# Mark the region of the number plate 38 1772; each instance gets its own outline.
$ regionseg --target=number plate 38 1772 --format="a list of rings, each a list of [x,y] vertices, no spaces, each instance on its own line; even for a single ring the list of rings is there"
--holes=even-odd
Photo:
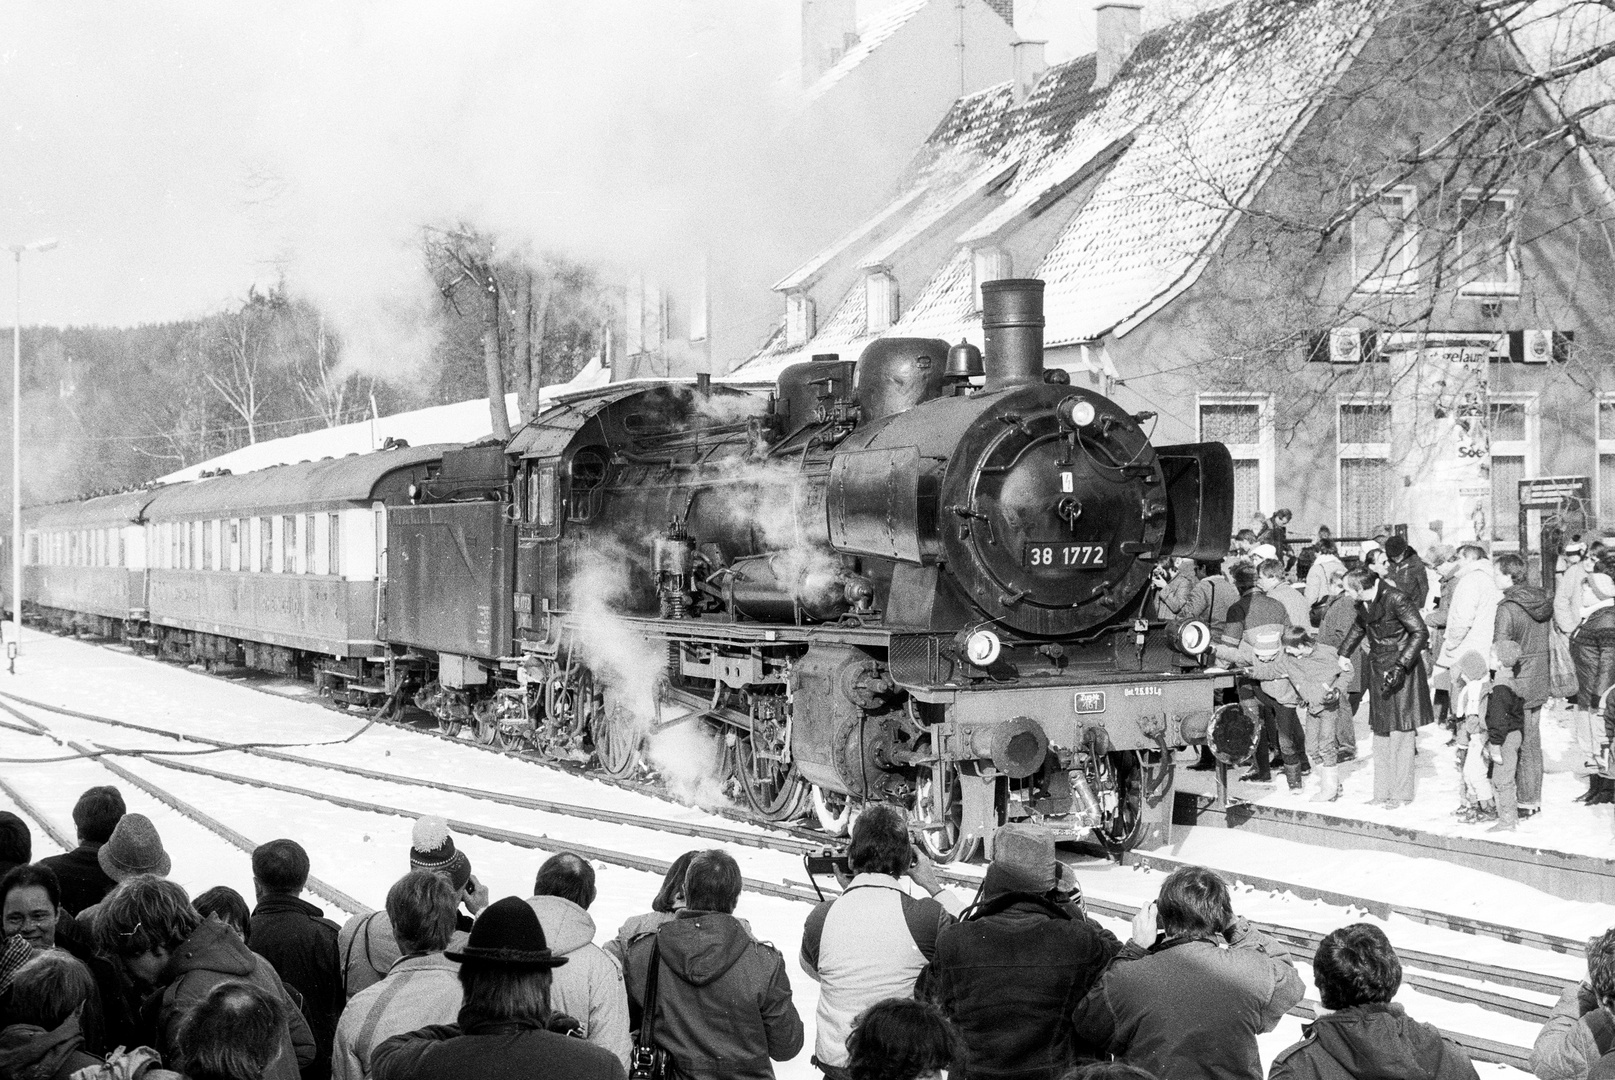
[[[1037,569],[1102,569],[1107,565],[1107,544],[1062,542],[1058,543],[1042,543],[1027,541],[1024,546],[1023,565]]]

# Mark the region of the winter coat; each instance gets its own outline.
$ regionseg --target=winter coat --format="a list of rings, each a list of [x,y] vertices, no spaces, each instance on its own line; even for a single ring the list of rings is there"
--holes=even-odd
[[[1520,645],[1521,659],[1515,667],[1514,686],[1528,708],[1540,708],[1547,702],[1551,687],[1551,667],[1549,639],[1553,610],[1551,601],[1542,589],[1518,583],[1504,592],[1496,611],[1493,639],[1494,648],[1506,640]]]
[[[1446,629],[1436,666],[1450,668],[1463,653],[1474,650],[1484,657],[1490,655],[1497,605],[1502,595],[1494,580],[1492,565],[1489,560],[1479,559],[1460,566],[1450,586],[1452,598],[1447,607]]]
[[[102,844],[85,842],[69,852],[39,860],[40,864],[48,867],[57,875],[61,892],[60,906],[74,915],[100,902],[117,885],[102,869],[96,856]]]
[[[552,1011],[569,1015],[582,1023],[586,1040],[612,1052],[627,1066],[631,1048],[627,996],[620,967],[593,943],[596,925],[585,909],[570,901],[556,896],[536,896],[527,900],[538,916],[551,952],[567,957],[567,963],[553,970],[550,1004]]]
[[[1072,1025],[1073,1009],[1087,994],[1122,946],[1112,933],[1040,896],[1014,890],[1001,868],[988,867],[979,902],[967,910],[959,921],[943,927],[937,935],[936,954],[922,980],[926,997],[936,1002],[957,1026],[967,1048],[968,1068],[949,1074],[963,1078],[1013,1078],[1017,1080],[1053,1080],[1075,1063],[1096,1059],[1104,1049],[1078,1040]]]
[[[1584,558],[1566,568],[1556,583],[1553,599],[1553,618],[1555,626],[1563,633],[1570,634],[1580,624],[1581,616],[1583,585],[1592,567],[1588,560]]]
[[[655,933],[660,926],[676,917],[676,913],[651,911],[630,918],[624,922],[613,939],[607,942],[602,950],[622,968],[625,964],[628,949],[632,941],[643,935]]]
[[[550,1032],[531,1022],[482,1023],[463,1030],[457,1025],[437,1025],[394,1036],[375,1047],[372,1074],[378,1080],[625,1080],[625,1067],[612,1053],[578,1039]]]
[[[1356,620],[1356,602],[1349,593],[1341,593],[1330,604],[1319,624],[1315,639],[1317,644],[1326,645],[1336,650],[1337,655],[1348,655],[1340,649]],[[1361,693],[1366,685],[1365,676],[1367,665],[1363,651],[1360,647],[1349,655],[1354,669],[1340,685],[1343,692]]]
[[[1280,1053],[1270,1069],[1269,1080],[1476,1080],[1477,1074],[1464,1049],[1444,1036],[1434,1026],[1411,1019],[1398,1003],[1356,1005],[1322,1016],[1303,1028],[1304,1039]]]
[[[137,1045],[141,1035],[138,1019],[140,1003],[137,995],[120,975],[118,968],[96,950],[91,934],[91,926],[81,917],[59,915],[56,931],[56,945],[83,963],[95,980],[100,997],[99,1024],[87,1016],[83,1031],[86,1050],[92,1054],[108,1052],[119,1046]]]
[[[1214,633],[1220,633],[1227,619],[1229,610],[1238,599],[1238,592],[1230,580],[1221,574],[1213,574],[1201,580],[1195,585],[1185,609],[1179,613],[1178,622],[1197,620],[1205,622]]]
[[[305,1019],[288,994],[278,974],[265,958],[249,950],[233,930],[215,918],[208,918],[172,953],[162,976],[166,986],[160,993],[157,1015],[157,1047],[166,1061],[177,1060],[177,1034],[186,1014],[218,985],[233,981],[249,981],[282,1002],[288,1014],[288,1026],[282,1033],[280,1050],[265,1071],[263,1080],[299,1080],[300,1070],[313,1062],[316,1054],[313,1036]]]
[[[630,947],[626,974],[629,994],[642,1008],[653,947],[658,944],[661,962],[654,1022],[657,1045],[666,1050],[685,1080],[772,1080],[771,1060],[788,1061],[802,1049],[805,1028],[792,1000],[783,958],[772,946],[756,941],[739,921],[729,914],[684,910],[654,934],[642,937]]]
[[[336,923],[324,918],[322,909],[293,895],[269,894],[259,900],[250,918],[250,938],[253,950],[270,962],[284,983],[302,995],[304,1013],[316,1043],[316,1059],[304,1072],[304,1080],[322,1080],[330,1074],[330,1060],[336,1026],[346,1001],[338,960]]]
[[[1249,592],[1240,595],[1239,599],[1229,608],[1221,634],[1223,642],[1236,647],[1249,630],[1267,626],[1287,627],[1291,625],[1289,612],[1283,604],[1253,587]]]
[[[49,1031],[35,1025],[15,1024],[0,1030],[0,1076],[7,1080],[66,1080],[77,1069],[102,1065],[102,1060],[84,1051],[78,1017],[69,1018],[56,1028]]]
[[[1309,604],[1315,603],[1329,594],[1330,580],[1334,573],[1346,573],[1345,563],[1337,555],[1320,552],[1309,569],[1306,578],[1304,595]]]
[[[1370,700],[1370,725],[1375,735],[1385,736],[1394,731],[1413,731],[1434,721],[1431,700],[1422,654],[1429,637],[1427,628],[1412,601],[1401,590],[1380,584],[1372,601],[1356,603],[1357,617],[1339,651],[1349,656],[1360,642],[1367,643],[1365,690]],[[1399,688],[1387,696],[1384,687],[1385,676],[1399,666],[1405,674]]]
[[[1257,660],[1252,657],[1248,660],[1251,675],[1263,681],[1265,690],[1267,681],[1286,680],[1311,716],[1333,710],[1323,703],[1330,691],[1339,691],[1350,676],[1339,667],[1339,655],[1334,648],[1316,642],[1310,654],[1303,656],[1294,656],[1282,651],[1270,660]]]
[[[1492,686],[1486,702],[1486,723],[1489,743],[1502,746],[1508,734],[1515,731],[1524,732],[1524,706],[1521,698],[1512,687],[1500,682]]]
[[[897,877],[868,873],[856,875],[840,896],[819,903],[804,924],[800,965],[821,985],[817,1010],[815,1057],[836,1068],[846,1066],[848,1056],[845,1044],[853,1019],[869,1006],[888,997],[912,997],[919,974],[933,958],[938,934],[964,910],[964,903],[946,889],[936,899],[910,897]]]
[[[1537,1080],[1583,1080],[1594,1063],[1615,1044],[1615,1021],[1598,1004],[1589,983],[1583,982],[1569,985],[1553,1008],[1535,1040],[1530,1057],[1530,1071]]]
[[[1284,947],[1240,919],[1225,941],[1175,940],[1144,949],[1129,941],[1089,995],[1078,1004],[1074,1018],[1077,1037],[1151,1073],[1174,1080],[1262,1080],[1256,1035],[1270,1031],[1304,995],[1304,986]]]
[[[1615,681],[1615,607],[1605,606],[1590,613],[1571,637],[1569,644],[1578,680],[1578,704],[1588,708],[1592,708]]]
[[[1420,556],[1410,550],[1399,559],[1389,563],[1387,576],[1414,601],[1418,610],[1422,612],[1426,605],[1429,593],[1429,582],[1426,565]]]
[[[380,981],[401,957],[387,914],[383,910],[351,917],[341,928],[337,937],[339,972],[348,997]],[[456,951],[468,942],[468,932],[458,929],[451,935],[447,951]]]
[[[1310,627],[1309,604],[1301,593],[1290,583],[1282,583],[1264,592],[1268,597],[1277,601],[1285,608],[1290,626]]]
[[[371,1060],[374,1048],[393,1036],[432,1025],[452,1024],[456,1019],[464,997],[458,975],[459,965],[438,952],[400,959],[382,981],[356,994],[348,1003],[336,1029],[332,1062],[333,1080],[361,1080],[371,1073]]]

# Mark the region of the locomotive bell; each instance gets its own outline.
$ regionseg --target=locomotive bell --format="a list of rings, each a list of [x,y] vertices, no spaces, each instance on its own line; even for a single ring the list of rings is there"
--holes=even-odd
[[[985,373],[981,350],[967,341],[962,341],[948,350],[948,358],[944,373],[946,377],[956,379],[978,377]]]

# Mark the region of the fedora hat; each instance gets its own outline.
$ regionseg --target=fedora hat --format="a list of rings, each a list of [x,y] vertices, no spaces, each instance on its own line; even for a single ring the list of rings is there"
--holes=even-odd
[[[118,822],[109,838],[97,852],[97,860],[103,871],[117,883],[135,875],[150,874],[165,878],[171,870],[171,861],[153,824],[147,816],[137,813],[127,813]]]
[[[1010,823],[999,827],[994,834],[993,865],[1009,875],[1020,891],[1041,894],[1057,889],[1068,891],[1077,886],[1074,870],[1058,860],[1053,835],[1041,827],[1019,823]]]
[[[546,937],[537,915],[526,900],[514,896],[501,899],[484,910],[474,922],[467,945],[457,952],[445,952],[447,959],[458,962],[470,961],[530,968],[554,968],[567,963],[567,957],[554,955],[548,947]]]

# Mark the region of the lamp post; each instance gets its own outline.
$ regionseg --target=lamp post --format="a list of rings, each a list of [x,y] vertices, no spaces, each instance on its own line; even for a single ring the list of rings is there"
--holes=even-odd
[[[15,315],[13,338],[13,374],[11,513],[11,574],[13,611],[12,632],[7,650],[10,672],[15,673],[15,660],[20,651],[22,624],[22,530],[20,514],[21,449],[20,428],[20,392],[21,262],[24,251],[44,252],[54,248],[58,242],[54,239],[45,239],[22,245],[11,245],[16,270]]]

